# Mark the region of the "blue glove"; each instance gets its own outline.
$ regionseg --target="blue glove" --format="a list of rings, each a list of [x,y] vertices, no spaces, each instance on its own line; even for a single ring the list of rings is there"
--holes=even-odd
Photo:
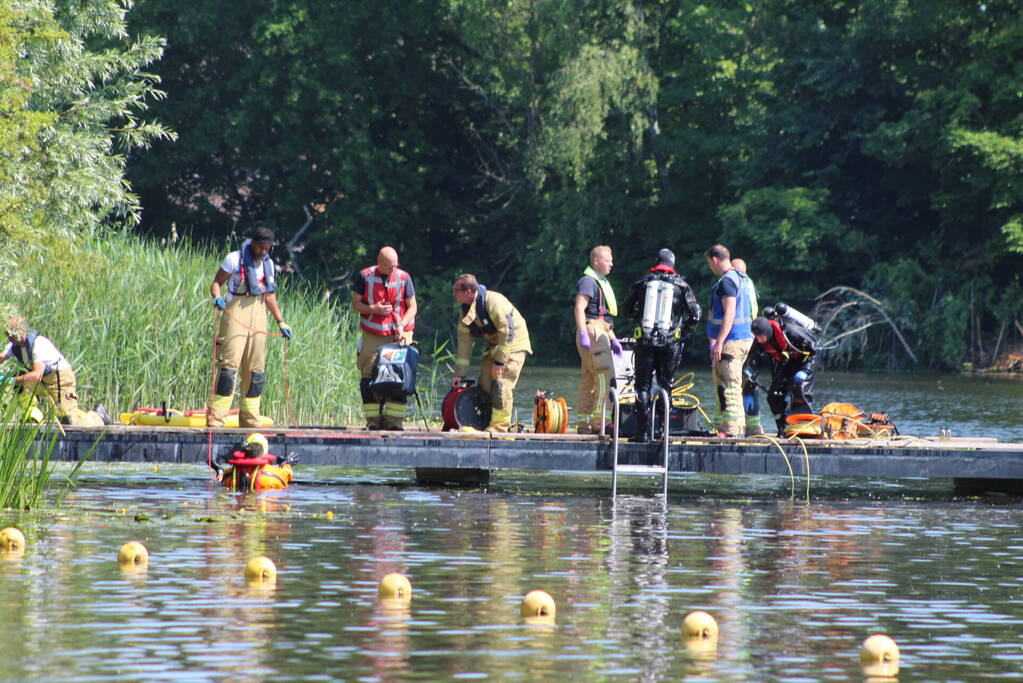
[[[278,323],[281,333],[285,339],[290,341],[293,336],[292,330],[289,325],[282,320]]]
[[[213,305],[220,310],[223,311],[226,309],[227,302],[223,297],[217,296],[213,301]]]
[[[8,384],[14,384],[14,377],[7,375],[0,375],[0,386]]]
[[[805,382],[809,376],[806,371],[800,370],[795,373],[793,377],[794,381],[801,383]]]
[[[582,349],[587,350],[591,349],[591,342],[587,330],[578,330],[579,343]]]
[[[744,411],[747,415],[753,412],[756,407],[755,397],[750,394],[744,394],[743,399]]]
[[[610,340],[610,344],[612,351],[614,355],[619,357],[623,354],[623,349],[621,344],[619,340],[615,338]]]

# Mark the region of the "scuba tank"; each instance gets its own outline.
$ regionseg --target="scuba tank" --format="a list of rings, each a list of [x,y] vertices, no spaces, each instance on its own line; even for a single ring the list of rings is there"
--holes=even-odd
[[[817,335],[821,334],[821,329],[813,319],[797,310],[781,302],[775,305],[773,310],[775,315],[770,317],[777,317],[799,325],[805,328],[809,331]],[[768,309],[764,309],[764,313],[768,316]]]
[[[657,314],[656,315],[656,325],[659,331],[666,335],[671,327],[672,313],[674,294],[674,286],[670,283],[666,281],[661,281],[659,290]]]
[[[641,327],[644,336],[648,337],[652,334],[657,322],[657,312],[659,301],[660,280],[652,279],[645,284],[644,300]]]

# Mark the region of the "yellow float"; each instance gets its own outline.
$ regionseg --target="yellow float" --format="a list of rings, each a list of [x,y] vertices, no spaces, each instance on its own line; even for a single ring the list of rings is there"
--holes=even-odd
[[[183,411],[173,409],[149,408],[143,407],[127,413],[120,413],[119,420],[122,424],[128,425],[206,428],[206,409]],[[224,422],[224,428],[239,428],[239,422],[238,409],[230,411]],[[267,416],[260,416],[260,426],[273,426],[273,420]]]

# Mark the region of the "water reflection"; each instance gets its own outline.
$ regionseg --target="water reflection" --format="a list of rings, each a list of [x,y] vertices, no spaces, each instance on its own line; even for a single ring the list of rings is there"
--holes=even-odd
[[[901,672],[937,680],[1015,674],[1023,661],[1023,614],[1018,577],[1023,569],[1020,507],[937,502],[828,500],[808,506],[724,496],[670,499],[666,508],[656,496],[571,493],[537,495],[520,486],[517,492],[337,484],[293,487],[267,496],[223,493],[197,475],[119,487],[86,486],[74,493],[65,510],[20,521],[30,545],[19,560],[0,563],[0,637],[11,646],[5,677],[147,678],[232,679],[256,677],[385,680],[411,678],[512,677],[530,680],[579,679],[698,680],[860,679],[859,646],[871,633],[888,633],[902,649]],[[713,614],[720,626],[716,648],[688,648],[679,631],[683,617],[695,609]],[[548,592],[558,604],[555,623],[527,624],[518,613],[522,596],[534,588]],[[278,569],[276,589],[252,591],[244,584],[243,567],[256,554],[272,558]],[[398,571],[412,580],[413,600],[407,605],[384,604],[376,594],[380,577]],[[116,565],[117,548],[132,539],[149,547],[149,571],[129,578]]]

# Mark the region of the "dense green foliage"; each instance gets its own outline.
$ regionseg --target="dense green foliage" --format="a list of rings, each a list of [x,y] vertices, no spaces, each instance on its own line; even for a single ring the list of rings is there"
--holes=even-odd
[[[115,411],[164,404],[179,409],[203,408],[212,392],[215,307],[210,305],[209,284],[229,246],[216,250],[177,244],[158,245],[124,233],[111,233],[60,252],[56,250],[28,257],[22,264],[36,279],[36,297],[22,306],[29,320],[66,354],[76,371],[86,409],[102,401],[116,418]],[[262,410],[281,424],[291,423],[284,383],[286,377],[295,419],[305,424],[344,424],[359,404],[357,373],[354,367],[355,342],[349,310],[324,301],[307,286],[293,278],[282,283],[279,298],[282,311],[297,336],[288,346],[286,367],[283,340],[275,337],[267,340],[267,378]]]
[[[302,279],[331,283],[345,306],[345,280],[385,243],[394,244],[417,281],[423,337],[449,336],[453,320],[449,278],[465,270],[512,297],[529,319],[541,361],[573,358],[568,305],[590,246],[604,242],[614,247],[619,291],[649,264],[658,247],[670,246],[704,301],[712,280],[700,254],[718,240],[747,259],[765,302],[782,299],[808,310],[815,295],[836,284],[857,287],[876,296],[926,367],[986,361],[1021,331],[1019,267],[1023,261],[1023,148],[1018,67],[1023,55],[1023,17],[1012,4],[952,0],[771,0],[706,4],[689,0],[469,0],[339,3],[322,0],[244,0],[232,3],[144,0],[131,10],[114,0],[18,1],[1,10],[0,209],[7,236],[30,230],[84,234],[107,222],[136,216],[139,206],[120,177],[124,166],[143,207],[141,227],[148,235],[220,240],[260,222],[273,226],[288,249],[278,253]],[[906,365],[908,360],[889,327],[875,326],[839,358],[871,366]],[[849,306],[847,328],[864,320]]]

